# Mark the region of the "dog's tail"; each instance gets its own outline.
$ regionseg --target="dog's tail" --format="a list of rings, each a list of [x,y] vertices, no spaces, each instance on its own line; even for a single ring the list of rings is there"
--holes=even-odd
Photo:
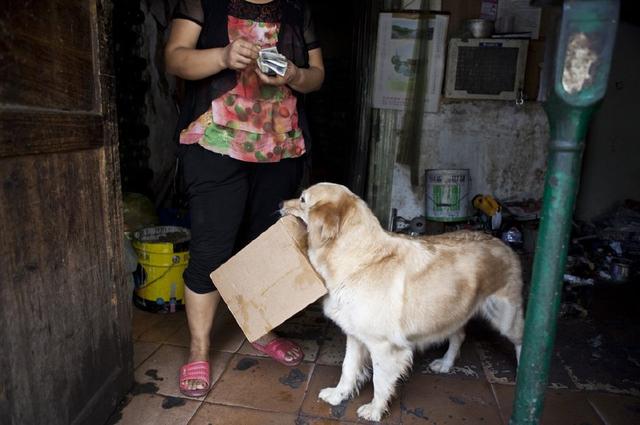
[[[507,282],[502,288],[486,298],[480,308],[481,313],[497,330],[511,341],[515,345],[517,357],[519,361],[520,348],[522,343],[524,321],[522,295],[522,275],[520,263],[517,256],[513,253],[513,258],[505,277]]]

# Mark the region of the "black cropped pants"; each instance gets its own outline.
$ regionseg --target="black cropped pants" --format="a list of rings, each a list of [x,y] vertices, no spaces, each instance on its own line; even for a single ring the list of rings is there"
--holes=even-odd
[[[191,224],[191,236],[189,264],[184,273],[185,284],[191,291],[202,294],[214,291],[216,287],[209,277],[213,271],[278,220],[279,202],[297,196],[303,172],[304,158],[286,159],[273,163],[254,163],[241,161],[209,151],[197,144],[181,146],[181,153],[184,187],[189,200]]]

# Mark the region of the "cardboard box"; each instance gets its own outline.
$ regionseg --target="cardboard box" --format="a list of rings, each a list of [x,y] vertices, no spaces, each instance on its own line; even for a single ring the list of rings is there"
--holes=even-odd
[[[295,217],[287,216],[281,219],[238,253],[212,273],[211,277],[222,297],[249,341],[255,341],[327,293],[326,287],[309,262],[306,253],[307,236],[304,224]]]

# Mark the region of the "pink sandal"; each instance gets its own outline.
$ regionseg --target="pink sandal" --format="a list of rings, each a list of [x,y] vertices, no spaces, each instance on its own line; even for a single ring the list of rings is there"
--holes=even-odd
[[[292,341],[282,338],[276,338],[264,346],[255,342],[250,344],[257,350],[268,355],[275,360],[286,366],[296,366],[300,364],[304,358],[304,353],[300,347]],[[292,360],[288,361],[286,359],[287,353],[297,348],[299,354],[294,356]]]
[[[200,397],[205,395],[209,391],[210,375],[210,369],[209,362],[205,361],[197,361],[183,365],[180,370],[179,387],[182,394],[191,397]],[[205,382],[205,387],[201,389],[188,389],[188,381],[192,380],[196,380]]]

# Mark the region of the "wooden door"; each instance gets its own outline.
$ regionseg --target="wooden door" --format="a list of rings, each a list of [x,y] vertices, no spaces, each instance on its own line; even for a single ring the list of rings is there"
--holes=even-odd
[[[0,423],[5,424],[103,424],[132,382],[131,313],[130,294],[123,268],[123,236],[113,78],[110,55],[111,4],[109,0],[41,0],[37,1],[5,0],[0,9]]]

